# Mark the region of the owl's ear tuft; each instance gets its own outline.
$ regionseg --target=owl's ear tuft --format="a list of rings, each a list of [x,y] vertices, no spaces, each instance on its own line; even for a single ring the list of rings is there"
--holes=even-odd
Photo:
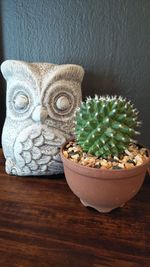
[[[84,71],[83,67],[79,66],[81,65],[69,64],[66,64],[62,65],[58,65],[58,70],[56,67],[56,71],[54,73],[54,81],[61,80],[70,80],[81,83],[84,75]]]
[[[71,76],[70,79],[72,76],[73,81],[75,78],[75,80],[80,82],[81,84],[84,75],[84,71],[83,67],[79,66],[81,65],[65,64],[67,65],[63,68],[66,68],[66,77],[68,72],[69,76]]]
[[[19,72],[20,62],[21,61],[11,60],[8,60],[4,61],[1,65],[1,71],[5,79],[8,80],[13,76],[15,70],[17,73],[17,69]]]
[[[4,61],[1,65],[1,71],[4,77],[7,81],[15,76],[16,77],[20,78],[21,80],[24,76],[24,78],[29,77],[27,78],[32,77],[32,73],[30,73],[30,71],[29,64],[25,62],[17,60],[8,60]]]
[[[3,75],[3,76],[7,81],[12,75],[12,71],[13,73],[12,67],[13,63],[12,65],[13,60],[8,60],[4,61],[1,65],[1,71]]]

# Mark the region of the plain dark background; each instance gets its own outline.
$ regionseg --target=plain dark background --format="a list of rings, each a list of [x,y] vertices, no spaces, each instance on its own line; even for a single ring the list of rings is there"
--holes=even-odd
[[[1,7],[0,48],[0,60],[12,59],[29,61],[34,62],[46,62],[59,64],[72,63],[82,65],[86,71],[82,86],[83,97],[90,95],[99,94],[117,94],[131,99],[140,112],[140,118],[143,122],[139,141],[150,147],[150,43],[150,0],[25,0],[0,0]],[[5,115],[5,97],[6,85],[1,74],[0,77],[0,128],[2,131]]]

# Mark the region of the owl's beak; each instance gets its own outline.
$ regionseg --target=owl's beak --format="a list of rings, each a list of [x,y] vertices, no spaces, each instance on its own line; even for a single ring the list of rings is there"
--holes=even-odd
[[[35,122],[39,122],[44,123],[44,122],[46,119],[48,115],[46,108],[40,105],[38,105],[34,110],[32,114],[32,118]]]

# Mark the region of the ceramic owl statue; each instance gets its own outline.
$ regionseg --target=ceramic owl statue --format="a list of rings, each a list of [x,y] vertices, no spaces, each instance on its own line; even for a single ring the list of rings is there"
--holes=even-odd
[[[81,83],[85,72],[81,66],[69,64],[59,65],[44,63],[29,63],[21,61],[12,60],[8,60],[2,63],[1,68],[2,73],[7,82],[6,107],[6,118],[3,129],[2,136],[2,144],[4,155],[6,159],[5,169],[8,174],[25,176],[36,175],[49,175],[61,173],[63,172],[63,167],[59,153],[60,147],[65,140],[72,136],[74,124],[73,123],[73,118],[76,108],[80,105],[81,99]]]

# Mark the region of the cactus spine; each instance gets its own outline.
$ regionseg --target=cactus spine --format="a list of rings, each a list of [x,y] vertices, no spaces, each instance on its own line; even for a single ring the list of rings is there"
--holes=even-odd
[[[98,97],[97,95],[93,98],[87,98],[85,102],[82,102],[76,113],[76,117],[75,122],[76,123],[75,130],[75,136],[78,144],[82,147],[83,151],[84,151],[96,156],[105,158],[109,156],[117,156],[123,153],[130,143],[135,141],[133,139],[138,132],[135,130],[139,125],[137,116],[138,112],[129,101],[120,97],[114,96],[110,97],[108,96]]]

